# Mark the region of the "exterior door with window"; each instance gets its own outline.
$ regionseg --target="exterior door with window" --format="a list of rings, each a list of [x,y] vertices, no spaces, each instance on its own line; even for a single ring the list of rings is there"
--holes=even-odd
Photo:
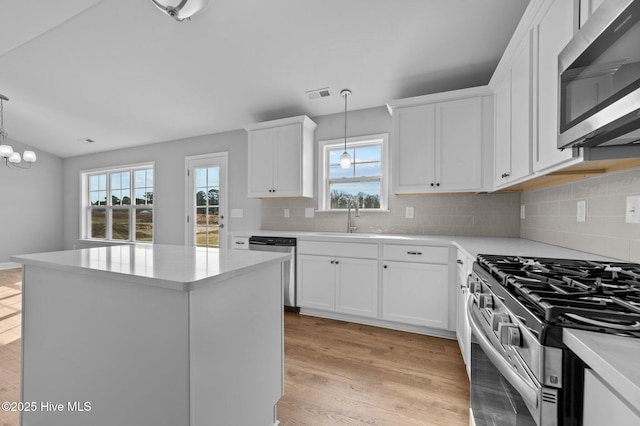
[[[220,153],[200,156],[187,157],[186,161],[187,173],[187,222],[186,243],[191,246],[216,248],[225,247],[226,232],[224,228],[226,219],[227,170],[227,153]]]

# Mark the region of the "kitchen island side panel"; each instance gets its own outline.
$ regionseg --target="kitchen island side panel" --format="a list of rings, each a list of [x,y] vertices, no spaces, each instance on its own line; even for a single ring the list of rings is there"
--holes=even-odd
[[[170,426],[189,425],[188,293],[109,279],[103,276],[68,272],[25,264],[23,279],[23,324],[22,401],[38,404],[35,411],[23,412],[22,422],[24,426],[62,426],[163,425]]]
[[[190,324],[191,346],[191,398],[192,426],[212,425],[211,419],[216,419],[216,425],[270,426],[276,423],[275,407],[283,392],[283,371],[284,365],[282,264],[272,264],[236,279],[224,281],[215,285],[196,289],[191,292],[191,311]]]

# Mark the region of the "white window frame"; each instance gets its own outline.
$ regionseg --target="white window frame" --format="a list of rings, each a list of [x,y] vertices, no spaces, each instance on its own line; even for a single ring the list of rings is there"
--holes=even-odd
[[[360,209],[367,211],[388,211],[389,177],[389,152],[388,133],[382,133],[380,134],[366,135],[347,138],[347,148],[381,144],[381,172],[380,183],[381,187],[380,202],[380,208],[374,209]],[[338,148],[344,149],[345,139],[339,139],[318,141],[318,211],[345,211],[345,209],[332,209],[330,205],[329,180],[329,151]],[[377,181],[378,178],[354,178],[348,180],[352,182]]]
[[[80,171],[80,240],[108,243],[126,244],[128,243],[143,244],[152,244],[155,239],[156,224],[155,217],[155,186],[156,182],[155,169],[155,162],[149,162],[102,168]],[[153,204],[135,205],[135,180],[133,172],[142,169],[150,169],[154,171],[153,180],[153,187],[154,197]],[[131,172],[131,204],[124,206],[114,206],[112,203],[111,184],[111,173]],[[107,174],[106,190],[107,194],[107,201],[106,205],[92,206],[90,202],[89,185],[89,177],[95,175],[101,174]],[[136,216],[135,212],[139,209],[152,210],[152,218],[153,228],[151,241],[138,241],[135,239],[136,231]],[[112,212],[117,209],[125,209],[129,211],[129,239],[112,239]],[[90,235],[90,214],[93,209],[106,209],[106,221],[105,238],[95,238]]]

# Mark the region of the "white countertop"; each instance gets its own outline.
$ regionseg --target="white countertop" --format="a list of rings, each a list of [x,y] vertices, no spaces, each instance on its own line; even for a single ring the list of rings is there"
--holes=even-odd
[[[486,254],[532,256],[594,260],[617,260],[590,253],[561,247],[525,239],[513,237],[473,237],[461,236],[377,234],[335,232],[314,232],[292,231],[262,230],[253,232],[236,232],[231,235],[248,237],[253,235],[293,237],[303,240],[326,241],[332,241],[336,242],[343,241],[367,243],[416,244],[454,246],[464,251],[469,256],[474,258],[481,253]]]
[[[632,407],[640,408],[640,339],[631,338],[581,330],[573,330],[563,329],[563,342],[599,376],[616,391],[623,400]]]
[[[170,245],[153,244],[155,245],[125,245],[82,249],[13,256],[12,261],[26,265],[40,266],[60,270],[86,274],[107,274],[112,278],[177,290],[186,291],[205,285],[216,283],[260,268],[268,264],[283,262],[290,258],[291,254],[268,252],[212,249]]]

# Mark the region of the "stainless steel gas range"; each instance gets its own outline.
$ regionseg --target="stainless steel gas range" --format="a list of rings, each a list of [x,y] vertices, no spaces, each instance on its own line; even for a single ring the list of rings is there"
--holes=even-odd
[[[469,283],[468,315],[472,330],[471,406],[476,426],[578,426],[582,424],[582,403],[585,365],[562,343],[562,329],[567,328],[580,329],[640,338],[640,264],[578,260],[490,255],[478,255]]]

